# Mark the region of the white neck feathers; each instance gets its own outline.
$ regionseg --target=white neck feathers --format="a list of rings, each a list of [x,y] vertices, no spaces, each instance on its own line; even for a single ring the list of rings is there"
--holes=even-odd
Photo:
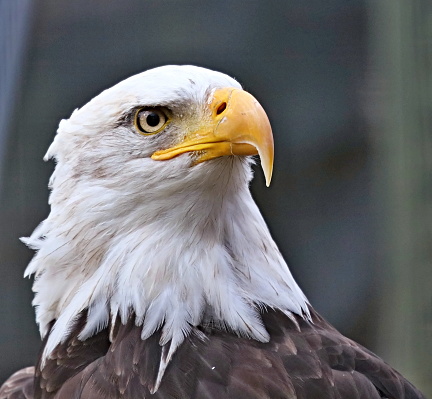
[[[162,326],[161,346],[171,341],[171,348],[177,347],[194,326],[200,324],[210,308],[215,322],[245,336],[264,342],[270,338],[257,311],[257,306],[263,305],[308,317],[307,300],[296,283],[276,246],[260,213],[249,192],[248,183],[251,177],[249,161],[231,158],[217,159],[205,166],[210,174],[217,173],[217,177],[197,186],[193,175],[184,177],[185,190],[176,189],[170,197],[168,185],[160,189],[166,191],[155,206],[149,191],[140,198],[99,187],[82,183],[67,188],[68,195],[60,193],[66,189],[68,178],[56,185],[54,174],[51,214],[25,242],[38,251],[26,271],[26,275],[35,274],[34,290],[36,294],[33,304],[37,307],[37,319],[42,335],[46,334],[50,321],[56,320],[45,349],[45,357],[61,342],[65,340],[75,319],[83,310],[88,309],[87,323],[79,338],[85,339],[105,327],[119,316],[124,323],[134,313],[136,324],[142,326],[142,339],[147,338]]]

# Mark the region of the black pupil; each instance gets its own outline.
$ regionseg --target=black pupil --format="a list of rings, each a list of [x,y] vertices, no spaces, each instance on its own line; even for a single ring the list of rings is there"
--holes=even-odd
[[[149,113],[146,119],[147,124],[152,127],[156,127],[160,122],[160,117],[157,113],[153,112]]]

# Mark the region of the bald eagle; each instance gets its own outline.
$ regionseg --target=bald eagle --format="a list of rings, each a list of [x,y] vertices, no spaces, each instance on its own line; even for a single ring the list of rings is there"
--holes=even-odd
[[[242,399],[404,399],[423,398],[422,394],[397,372],[372,353],[339,333],[314,310],[293,278],[250,194],[252,156],[259,155],[268,186],[272,175],[273,141],[270,124],[262,106],[233,79],[224,74],[194,66],[164,66],[130,77],[100,94],[60,123],[57,135],[46,156],[57,162],[51,181],[50,214],[24,243],[38,251],[24,273],[35,276],[33,302],[43,342],[40,357],[36,365],[17,372],[8,379],[0,390],[0,399],[72,398],[93,399],[111,398]]]

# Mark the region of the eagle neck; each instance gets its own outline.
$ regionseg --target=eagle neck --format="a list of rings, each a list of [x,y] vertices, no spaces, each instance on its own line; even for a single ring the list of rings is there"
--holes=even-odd
[[[66,237],[74,237],[75,242],[69,242],[62,234],[63,246],[58,245],[62,252],[54,251],[55,259],[44,258],[45,268],[35,283],[34,289],[37,293],[34,304],[38,306],[38,318],[43,336],[50,322],[55,319],[44,353],[45,358],[60,343],[67,338],[72,325],[81,312],[87,311],[87,322],[79,336],[83,341],[118,320],[125,324],[130,317],[135,317],[135,324],[142,327],[141,339],[146,339],[161,328],[160,345],[170,344],[173,351],[196,326],[210,321],[239,335],[266,342],[269,337],[258,310],[263,306],[280,309],[288,315],[292,313],[308,317],[307,300],[293,278],[276,245],[249,191],[248,184],[250,177],[249,165],[232,161],[231,168],[215,169],[219,173],[217,179],[210,179],[205,183],[163,193],[157,207],[150,210],[144,200],[140,206],[130,207],[130,212],[119,214],[117,220],[82,224],[72,224],[79,231],[73,236],[69,230]],[[30,268],[36,269],[42,255],[49,252],[42,247]],[[59,287],[54,293],[46,287]],[[164,200],[171,194],[170,201]]]

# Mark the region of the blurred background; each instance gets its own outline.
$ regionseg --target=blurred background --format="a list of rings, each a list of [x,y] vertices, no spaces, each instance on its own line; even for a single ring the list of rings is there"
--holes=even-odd
[[[197,1],[187,0],[0,0],[0,360],[0,382],[17,369],[35,363],[40,343],[32,305],[31,281],[21,278],[32,253],[17,238],[28,235],[49,214],[47,182],[54,164],[41,161],[61,121],[104,89],[133,74],[162,64],[195,64],[224,72],[238,79],[263,104],[272,122],[276,146],[274,178],[270,189],[265,188],[262,173],[257,173],[251,189],[292,271],[315,308],[345,334],[373,350],[409,378],[428,395],[432,395],[432,190],[432,2],[428,0],[261,0]]]

